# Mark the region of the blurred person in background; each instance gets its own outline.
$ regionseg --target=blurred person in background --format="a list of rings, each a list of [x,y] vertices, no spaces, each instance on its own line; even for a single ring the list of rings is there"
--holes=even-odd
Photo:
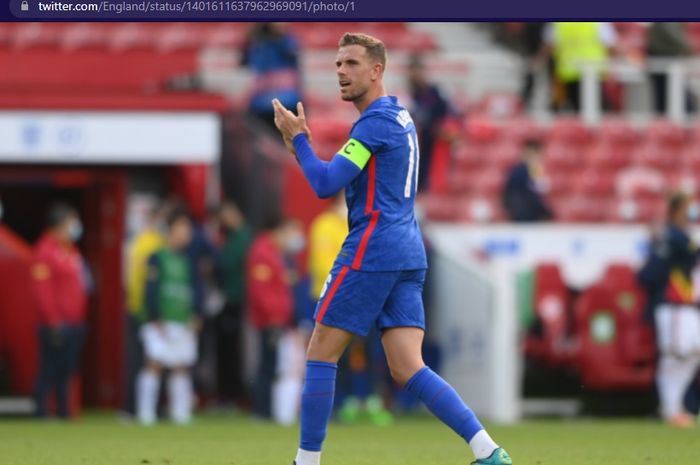
[[[137,380],[137,409],[139,421],[148,426],[156,421],[162,369],[169,369],[168,396],[171,420],[179,424],[189,423],[194,402],[192,382],[190,370],[197,358],[197,336],[200,326],[201,303],[195,299],[202,294],[195,289],[197,285],[192,264],[187,254],[187,247],[192,238],[192,221],[188,211],[180,206],[169,212],[167,220],[167,232],[163,246],[148,259],[146,293],[146,305],[149,321],[140,328],[146,362]]]
[[[303,235],[299,223],[294,220],[275,217],[269,220],[261,232],[254,240],[250,248],[246,263],[246,297],[250,321],[259,333],[258,367],[254,385],[253,404],[253,412],[256,417],[267,419],[272,418],[272,397],[273,385],[276,381],[278,365],[279,345],[285,330],[289,328],[293,320],[294,306],[291,281],[286,262],[286,255],[294,250],[299,240],[303,241]]]
[[[209,208],[203,222],[192,218],[192,237],[187,247],[187,254],[191,263],[194,284],[193,288],[195,293],[194,300],[200,303],[200,321],[197,362],[192,371],[194,381],[201,405],[215,399],[217,390],[216,365],[215,317],[223,310],[224,302],[224,297],[218,286],[219,249],[216,244],[216,231],[218,227],[218,211]],[[183,204],[181,208],[188,210],[187,206]]]
[[[683,23],[675,22],[652,22],[648,28],[647,37],[647,54],[650,59],[681,59],[689,57],[692,53],[691,44]],[[666,114],[668,107],[667,97],[668,87],[668,73],[659,70],[651,69],[649,75],[651,80],[654,103],[654,109],[657,115],[662,116]],[[686,111],[694,111],[694,98],[690,90],[685,88],[685,99]]]
[[[147,277],[148,259],[163,246],[164,240],[163,234],[164,230],[165,216],[168,208],[167,204],[157,205],[155,199],[147,212],[143,227],[131,240],[128,245],[128,256],[126,269],[127,275],[127,318],[126,341],[126,384],[124,409],[125,413],[132,416],[136,414],[135,388],[136,378],[141,368],[143,360],[143,351],[139,339],[139,332],[141,324],[147,320],[147,315],[145,303],[145,293]]]
[[[435,145],[439,137],[443,122],[449,111],[448,103],[441,94],[439,88],[428,80],[426,68],[422,56],[414,55],[409,59],[408,70],[408,83],[412,98],[411,115],[416,125],[420,150],[420,163],[418,173],[418,190],[422,191],[428,186]]]
[[[56,203],[50,207],[48,215],[48,229],[40,238],[35,246],[32,269],[33,291],[36,297],[39,311],[39,345],[40,361],[36,384],[36,414],[40,417],[47,417],[47,397],[51,391],[55,389],[58,416],[64,419],[69,418],[69,387],[72,376],[76,373],[85,336],[85,323],[87,308],[88,286],[85,263],[76,245],[82,236],[83,228],[77,210],[68,204]]]
[[[516,222],[529,222],[546,221],[552,219],[553,214],[544,197],[547,186],[542,159],[542,142],[533,138],[524,143],[521,161],[511,168],[503,188],[502,201],[504,208],[510,220]]]
[[[225,230],[225,237],[220,256],[220,285],[224,292],[225,302],[223,310],[217,317],[216,323],[217,337],[217,374],[219,395],[222,399],[241,401],[245,393],[245,387],[243,373],[243,322],[246,282],[246,260],[253,237],[253,232],[239,208],[233,201],[226,199],[221,205],[219,211],[220,221]]]
[[[684,396],[700,364],[700,311],[698,307],[700,300],[700,279],[698,265],[700,250],[690,237],[688,230],[690,221],[689,214],[692,199],[687,193],[679,192],[672,195],[669,201],[667,224],[654,243],[654,250],[665,262],[666,268],[657,270],[656,275],[665,281],[662,294],[656,298],[659,302],[655,310],[655,319],[659,360],[657,368],[657,383],[662,417],[668,424],[679,427],[690,427],[695,423],[694,418],[684,409],[683,402]],[[646,287],[650,290],[650,280],[646,279]]]
[[[249,113],[263,122],[271,129],[275,130],[274,121],[274,113],[270,106],[270,102],[273,98],[277,98],[285,105],[291,107],[301,100],[301,82],[299,62],[299,44],[297,39],[290,33],[284,30],[284,26],[278,23],[256,23],[251,28],[247,39],[243,46],[241,64],[254,72],[252,97],[249,103]]]
[[[344,194],[342,191],[334,197],[330,206],[312,221],[309,234],[309,271],[312,282],[311,292],[313,300],[317,303],[337,255],[341,248],[348,233],[347,207]]]
[[[523,104],[526,108],[530,104],[534,91],[536,80],[536,74],[541,64],[538,60],[538,53],[542,50],[543,42],[543,30],[546,23],[538,22],[524,22],[519,35],[520,50],[524,60],[524,69],[523,78],[520,95]],[[546,67],[550,69],[549,62]]]
[[[289,426],[294,424],[297,420],[305,367],[304,361],[306,344],[313,324],[313,310],[311,296],[311,283],[308,275],[304,274],[300,266],[299,254],[306,248],[306,241],[301,223],[295,220],[296,230],[287,243],[284,252],[285,264],[288,275],[288,281],[292,291],[293,307],[292,323],[283,331],[278,344],[278,354],[276,375],[272,393],[272,417],[276,423]]]
[[[581,90],[582,65],[589,64],[595,66],[599,71],[599,76],[602,85],[602,72],[605,67],[605,63],[614,50],[617,40],[617,34],[612,24],[603,22],[556,22],[547,24],[543,30],[543,47],[538,59],[542,63],[551,56],[554,62],[554,73],[557,81],[555,87],[559,86],[564,95],[555,99],[555,108],[559,110],[569,109],[574,112],[579,112],[581,108],[580,94]],[[605,110],[610,106],[601,88],[602,105]]]

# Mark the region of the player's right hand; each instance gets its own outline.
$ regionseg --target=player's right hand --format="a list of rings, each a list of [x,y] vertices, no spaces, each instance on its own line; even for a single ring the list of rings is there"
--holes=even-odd
[[[275,111],[275,124],[282,136],[286,147],[296,156],[292,141],[295,136],[300,133],[306,134],[310,143],[312,140],[311,132],[307,124],[304,109],[300,101],[297,105],[298,116],[285,108],[278,99],[273,99],[272,104]]]

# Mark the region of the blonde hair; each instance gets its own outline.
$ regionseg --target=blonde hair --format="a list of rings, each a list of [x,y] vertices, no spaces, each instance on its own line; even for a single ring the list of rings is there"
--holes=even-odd
[[[337,46],[342,47],[352,45],[359,45],[365,48],[368,56],[375,61],[379,62],[386,68],[387,55],[384,43],[380,40],[372,36],[362,33],[348,33],[343,34]]]

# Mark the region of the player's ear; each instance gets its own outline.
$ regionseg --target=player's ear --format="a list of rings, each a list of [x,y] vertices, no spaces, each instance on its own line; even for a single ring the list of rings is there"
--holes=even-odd
[[[384,65],[383,65],[379,62],[375,62],[372,67],[371,77],[372,81],[378,80],[382,77],[384,70]]]

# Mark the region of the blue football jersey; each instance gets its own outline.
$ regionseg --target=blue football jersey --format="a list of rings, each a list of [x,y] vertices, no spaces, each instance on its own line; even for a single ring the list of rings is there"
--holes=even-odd
[[[423,240],[414,212],[420,156],[415,126],[409,113],[398,101],[396,97],[381,97],[370,104],[352,127],[349,142],[337,153],[352,160],[362,167],[361,173],[350,182],[345,191],[348,209],[349,233],[339,254],[336,262],[360,271],[386,271],[415,270],[428,268]],[[357,163],[358,157],[362,164]]]

